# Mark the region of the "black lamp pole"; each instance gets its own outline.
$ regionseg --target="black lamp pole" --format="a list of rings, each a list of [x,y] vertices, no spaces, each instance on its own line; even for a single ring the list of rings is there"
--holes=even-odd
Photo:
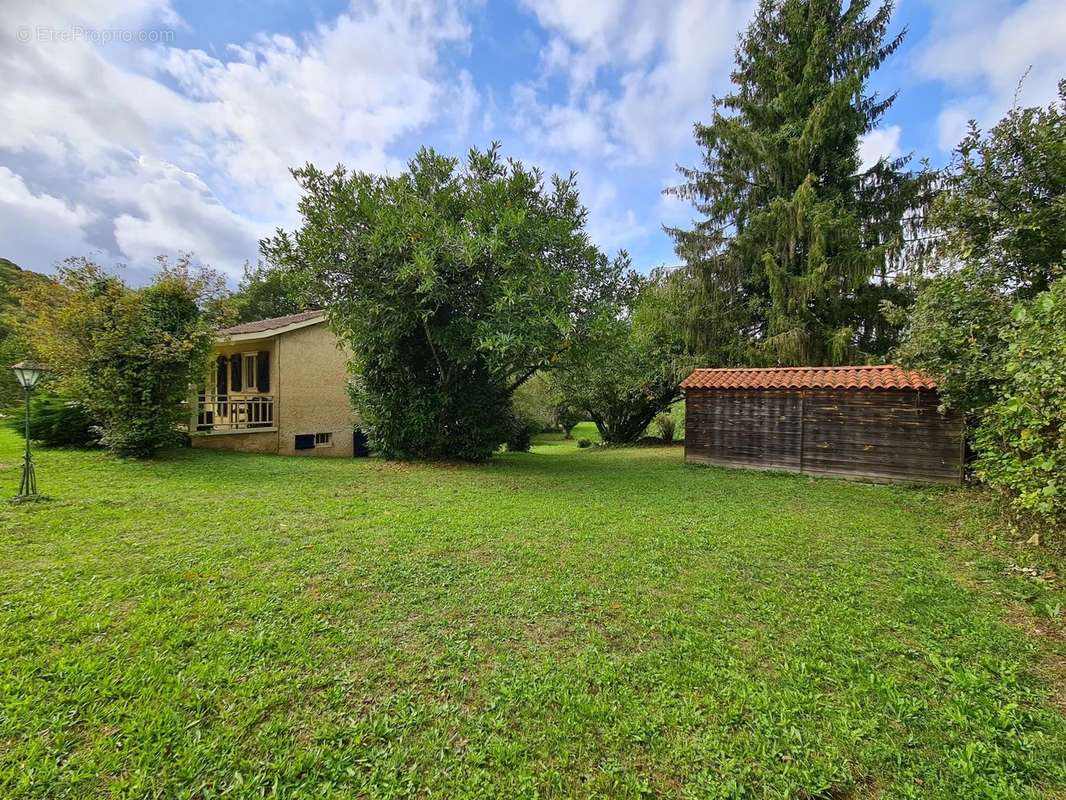
[[[25,398],[25,454],[19,491],[15,501],[36,500],[39,496],[37,490],[35,471],[31,454],[30,407],[30,399],[33,389],[45,372],[44,368],[33,362],[24,361],[13,366],[12,369],[18,382],[23,387]]]
[[[31,454],[30,435],[30,397],[33,389],[24,386],[25,404],[25,453],[18,498],[28,498],[36,496],[37,492],[35,472]]]

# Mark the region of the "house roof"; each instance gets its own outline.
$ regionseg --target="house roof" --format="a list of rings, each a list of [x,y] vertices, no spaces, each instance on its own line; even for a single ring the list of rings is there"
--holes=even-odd
[[[923,373],[905,370],[894,365],[876,365],[870,366],[753,368],[696,369],[681,385],[684,389],[918,389],[931,390],[936,388],[936,382]]]
[[[321,310],[312,310],[296,314],[248,322],[219,330],[219,337],[224,339],[245,338],[257,338],[276,334],[319,323],[325,321],[325,312]]]

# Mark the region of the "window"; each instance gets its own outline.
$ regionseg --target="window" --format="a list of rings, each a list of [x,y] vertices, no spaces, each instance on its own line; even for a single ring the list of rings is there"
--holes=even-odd
[[[328,447],[332,446],[332,432],[321,432],[315,434],[314,443],[315,447]]]
[[[244,391],[249,392],[253,392],[258,391],[257,386],[257,352],[244,352],[242,356],[243,363]]]

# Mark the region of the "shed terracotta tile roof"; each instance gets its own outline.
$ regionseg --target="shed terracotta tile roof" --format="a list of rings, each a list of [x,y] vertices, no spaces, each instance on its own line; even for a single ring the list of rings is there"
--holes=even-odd
[[[894,365],[867,366],[697,369],[680,385],[685,389],[914,389],[931,390],[936,388],[936,382],[921,372],[908,371]]]
[[[324,318],[324,310],[312,310],[296,314],[248,322],[219,330],[220,335],[235,335],[264,332],[283,328],[320,317]]]

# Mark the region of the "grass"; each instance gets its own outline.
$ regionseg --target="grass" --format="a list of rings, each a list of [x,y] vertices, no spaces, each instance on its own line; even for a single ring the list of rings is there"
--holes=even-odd
[[[0,797],[591,797],[996,798],[1061,796],[1066,787],[1066,722],[1056,707],[1049,659],[1062,650],[1059,584],[1003,572],[1012,556],[981,540],[980,498],[971,492],[901,488],[684,466],[680,448],[587,449],[548,436],[529,454],[506,454],[481,467],[286,458],[185,450],[151,463],[123,463],[100,453],[45,451],[38,455],[38,477],[51,502],[0,507]],[[11,494],[17,485],[19,439],[0,431],[0,485]],[[970,528],[948,527],[962,512]]]

